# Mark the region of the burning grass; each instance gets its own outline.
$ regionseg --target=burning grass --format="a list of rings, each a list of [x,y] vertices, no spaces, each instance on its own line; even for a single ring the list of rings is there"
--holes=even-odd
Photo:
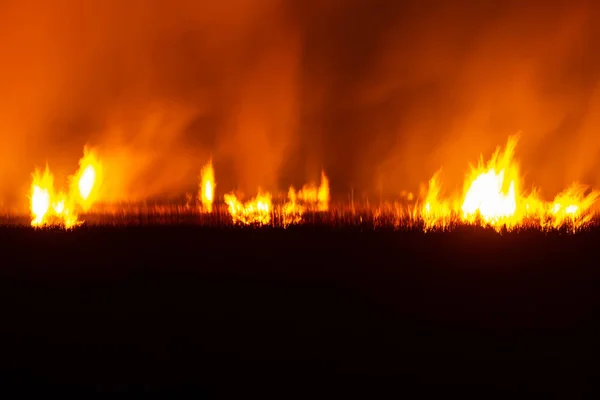
[[[49,169],[34,172],[30,196],[30,224],[35,227],[61,226],[67,228],[79,226],[84,221],[91,225],[133,225],[190,224],[221,227],[233,225],[238,226],[287,228],[297,225],[320,225],[330,227],[359,227],[363,229],[380,229],[438,231],[455,230],[463,226],[474,226],[493,229],[498,232],[530,230],[577,232],[595,224],[593,208],[600,195],[600,191],[575,182],[551,199],[541,195],[541,191],[534,187],[527,189],[522,178],[519,165],[514,156],[519,136],[510,136],[503,150],[499,146],[486,163],[482,155],[476,166],[472,164],[465,178],[463,188],[446,195],[442,184],[441,170],[435,173],[418,196],[408,195],[402,203],[382,204],[376,209],[368,205],[340,204],[331,208],[329,179],[322,170],[319,183],[308,183],[297,190],[290,185],[286,196],[260,191],[253,197],[244,198],[241,193],[229,192],[219,197],[215,192],[216,185],[215,172],[211,159],[201,171],[197,195],[188,194],[186,204],[100,204],[103,166],[95,152],[86,147],[77,172],[69,178],[68,192],[55,189],[54,177]]]
[[[230,205],[222,203],[213,204],[212,212],[208,213],[195,205],[171,204],[124,204],[98,205],[86,213],[80,215],[84,226],[139,226],[184,225],[223,229],[228,228],[260,228],[297,229],[301,227],[316,227],[333,230],[350,228],[364,231],[373,230],[382,231],[427,232],[490,231],[499,233],[532,231],[573,233],[597,227],[600,221],[596,214],[590,214],[583,224],[578,221],[563,221],[559,226],[534,218],[525,219],[519,225],[491,226],[482,218],[475,218],[470,221],[465,221],[457,214],[451,214],[443,222],[433,226],[425,219],[413,212],[414,206],[391,203],[375,207],[365,204],[339,204],[329,207],[329,211],[308,210],[299,215],[291,222],[284,204],[275,204],[268,211],[268,217],[256,222],[235,220],[230,213]],[[7,226],[28,226],[30,221],[27,215],[18,216],[5,214],[0,216],[0,224]],[[64,225],[48,225],[46,229],[56,228],[63,229]]]

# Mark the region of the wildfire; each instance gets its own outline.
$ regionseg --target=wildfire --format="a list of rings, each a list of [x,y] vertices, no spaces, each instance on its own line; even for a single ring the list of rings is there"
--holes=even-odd
[[[39,226],[43,224],[52,204],[51,203],[53,184],[53,177],[47,165],[43,174],[41,174],[39,170],[36,170],[33,175],[33,183],[31,187],[31,194],[30,199],[31,203],[32,223],[33,226]],[[59,211],[64,211],[59,208]]]
[[[329,181],[324,172],[322,172],[319,186],[313,184],[305,185],[297,192],[292,185],[288,190],[287,200],[284,204],[277,208],[281,219],[281,223],[284,227],[301,222],[303,216],[306,211],[327,211],[329,208]],[[274,211],[272,200],[273,196],[267,192],[260,192],[255,198],[245,203],[240,202],[234,193],[225,195],[225,202],[228,206],[229,212],[233,219],[234,223],[249,225],[265,225],[271,223]]]
[[[87,211],[97,199],[97,193],[103,178],[103,171],[102,166],[95,152],[84,146],[84,155],[79,162],[79,169],[76,174],[70,177],[71,185],[70,197],[75,199],[84,211]]]
[[[292,224],[301,223],[303,214],[307,211],[319,211],[324,212],[329,210],[330,195],[329,190],[329,181],[323,170],[321,173],[321,181],[319,186],[312,184],[305,185],[297,192],[292,185],[288,190],[288,201],[283,205],[282,209],[283,225],[287,226]]]
[[[424,222],[425,228],[427,230],[438,227],[439,228],[447,228],[452,220],[452,209],[449,201],[440,198],[440,180],[441,170],[436,172],[430,180],[424,203],[421,210],[421,216]],[[414,219],[415,214],[412,215]]]
[[[263,193],[259,192],[257,196],[245,203],[239,201],[235,194],[232,193],[224,195],[224,199],[234,223],[240,223],[246,225],[266,225],[271,222],[272,202],[272,197],[270,193]]]
[[[86,212],[95,200],[102,173],[101,165],[95,153],[86,147],[82,158],[79,162],[79,170],[69,178],[70,188],[68,194],[61,192],[55,192],[54,185],[54,177],[47,165],[43,173],[38,170],[34,171],[30,192],[30,209],[32,217],[31,225],[35,227],[58,225],[69,228],[79,224],[77,212],[78,207]]]
[[[412,226],[423,226],[424,230],[447,229],[458,224],[479,225],[493,228],[499,231],[516,229],[522,227],[536,227],[543,230],[565,228],[575,231],[587,225],[592,219],[592,207],[600,196],[600,192],[578,183],[573,184],[549,201],[544,200],[540,192],[534,188],[525,191],[518,162],[514,159],[518,136],[510,136],[504,149],[498,147],[486,163],[482,156],[476,165],[470,167],[461,190],[453,195],[445,197],[442,190],[441,171],[437,171],[422,189],[419,197],[415,199],[412,193],[403,193],[404,198],[412,205],[407,214],[400,206],[394,206],[394,224],[408,224]],[[103,179],[103,169],[96,153],[86,147],[77,172],[69,178],[68,191],[55,191],[53,175],[47,165],[44,171],[34,171],[29,195],[32,226],[60,225],[68,228],[79,224],[78,213],[88,211],[97,199],[100,185]],[[330,196],[329,179],[322,170],[319,184],[310,183],[297,190],[290,185],[286,200],[278,201],[271,193],[259,191],[257,196],[244,202],[233,193],[224,194],[224,199],[233,223],[245,225],[273,225],[285,227],[305,221],[307,212],[327,212],[330,208]],[[215,201],[215,173],[211,159],[201,170],[197,198],[203,212],[212,214]],[[374,214],[376,218],[383,219],[382,210],[378,209]],[[188,202],[193,201],[194,195],[190,194]]]
[[[488,226],[500,230],[505,228],[509,230],[522,226],[535,224],[542,228],[559,228],[567,225],[574,229],[580,228],[590,221],[591,217],[590,209],[600,195],[599,191],[589,191],[588,187],[576,183],[558,195],[550,202],[543,201],[537,191],[533,190],[528,194],[523,191],[518,164],[513,158],[518,140],[518,136],[510,136],[503,152],[498,148],[486,164],[481,158],[476,167],[472,167],[466,178],[461,202],[454,199],[441,199],[439,172],[430,180],[429,187],[421,211],[420,216],[424,222],[425,229],[447,228],[451,221]]]
[[[204,166],[201,172],[201,181],[199,189],[198,197],[202,205],[203,210],[208,213],[212,213],[214,198],[214,191],[216,186],[215,181],[215,177],[214,170],[212,164],[212,160],[210,160],[207,165]]]
[[[292,185],[289,189],[288,196],[290,202],[300,201],[309,207],[314,209],[317,211],[328,211],[330,198],[329,187],[329,181],[323,170],[321,173],[321,181],[318,187],[314,184],[304,185],[297,193]]]

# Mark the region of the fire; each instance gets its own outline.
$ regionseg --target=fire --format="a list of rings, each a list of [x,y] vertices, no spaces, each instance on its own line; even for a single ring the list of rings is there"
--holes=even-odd
[[[329,210],[330,194],[329,185],[329,181],[323,170],[321,173],[321,180],[319,186],[312,184],[305,185],[298,191],[291,185],[288,190],[288,200],[282,208],[283,226],[300,223],[303,215],[307,210],[324,212]]]
[[[68,200],[64,194],[54,192],[54,178],[47,165],[43,173],[36,169],[33,175],[33,182],[31,186],[30,205],[32,217],[31,226],[38,227],[52,225],[61,225],[67,228],[73,227],[78,224],[77,216],[73,213],[71,204],[66,203]]]
[[[458,224],[477,225],[490,227],[498,231],[517,229],[523,227],[536,227],[543,230],[565,228],[574,231],[586,226],[592,219],[592,207],[600,196],[600,192],[578,183],[573,184],[550,200],[545,199],[537,189],[525,190],[519,164],[515,159],[515,152],[518,142],[518,136],[511,136],[503,149],[498,147],[486,163],[481,155],[477,164],[471,166],[465,177],[462,189],[447,197],[442,189],[441,170],[436,172],[429,181],[427,186],[422,187],[420,196],[416,198],[410,193],[404,195],[410,203],[408,213],[395,206],[394,212],[402,223],[423,226],[423,230],[448,229]],[[32,226],[58,225],[68,227],[80,224],[78,213],[88,211],[97,200],[103,177],[102,165],[95,152],[85,147],[77,172],[70,178],[67,192],[55,191],[54,178],[48,166],[42,171],[34,171],[29,195]],[[321,170],[320,182],[307,184],[298,190],[290,186],[287,193],[287,199],[279,201],[268,192],[259,191],[257,196],[244,202],[234,193],[224,194],[224,201],[234,224],[265,226],[270,225],[287,227],[307,220],[306,214],[312,212],[326,212],[330,210],[330,190],[328,176]],[[211,159],[201,170],[197,197],[202,212],[213,213],[215,201],[215,173]],[[376,210],[375,217],[381,219],[382,210]],[[188,202],[193,201],[191,193]]]
[[[257,196],[245,203],[239,201],[235,194],[232,193],[224,195],[224,199],[234,223],[238,223],[246,225],[267,225],[271,222],[272,202],[272,197],[270,193],[263,193],[259,192]]]
[[[33,173],[30,196],[30,207],[32,218],[31,225],[35,227],[57,225],[69,228],[80,224],[76,210],[77,206],[84,210],[88,210],[94,200],[98,189],[101,172],[101,166],[94,152],[84,147],[84,157],[79,161],[80,167],[77,173],[68,179],[71,183],[69,195],[59,192],[55,192],[54,185],[54,177],[47,165],[43,173],[37,170]]]
[[[424,222],[424,228],[427,230],[437,227],[442,228],[446,228],[450,225],[452,215],[451,208],[449,201],[441,199],[440,196],[441,187],[440,182],[441,170],[436,172],[430,180],[424,203],[421,210],[422,218]]]
[[[298,200],[304,203],[311,208],[315,209],[317,211],[328,211],[330,198],[329,181],[323,170],[321,173],[321,181],[318,187],[314,184],[304,185],[300,190],[296,192],[293,186],[290,187],[288,193],[288,197],[290,201],[294,202]]]
[[[98,191],[102,180],[102,166],[95,151],[91,150],[86,146],[84,149],[84,155],[79,162],[79,170],[70,178],[71,184],[70,199],[76,199],[77,203],[82,207],[83,211],[87,211],[96,200]]]
[[[439,172],[431,179],[420,216],[424,222],[425,229],[447,228],[450,221],[490,226],[498,230],[515,228],[527,225],[536,225],[544,229],[568,226],[574,229],[581,228],[592,219],[590,209],[600,195],[599,191],[589,191],[587,186],[575,184],[556,196],[553,201],[545,202],[537,191],[533,190],[528,194],[523,191],[518,162],[514,162],[514,153],[518,140],[518,136],[510,136],[503,152],[498,148],[486,164],[481,158],[476,167],[472,167],[466,178],[461,202],[440,199],[440,187]]]
[[[312,184],[304,185],[302,189],[297,192],[292,185],[288,190],[287,200],[284,204],[277,207],[278,213],[281,219],[281,223],[284,227],[301,222],[303,216],[306,211],[327,211],[329,207],[330,196],[329,195],[329,181],[324,172],[322,172],[319,186]],[[272,199],[273,197],[269,192],[260,192],[253,200],[243,203],[232,193],[225,195],[224,199],[234,223],[249,225],[266,225],[271,223],[273,218],[274,210]]]
[[[477,167],[472,169],[465,182],[466,189],[461,208],[463,221],[472,223],[479,217],[487,224],[494,225],[507,225],[511,227],[520,220],[520,215],[517,215],[517,204],[518,198],[517,193],[519,181],[519,167],[513,160],[514,151],[517,143],[517,136],[509,137],[505,151],[501,153],[498,148],[488,163],[484,165],[482,157]]]
[[[576,183],[557,195],[548,207],[551,217],[550,222],[543,225],[558,228],[568,223],[575,224],[574,229],[590,222],[593,216],[590,210],[600,195],[599,191],[592,191],[586,195],[589,190],[587,186]]]
[[[39,226],[43,224],[48,213],[51,207],[51,198],[52,196],[51,191],[53,187],[53,177],[49,170],[48,165],[42,175],[37,169],[33,175],[33,182],[31,188],[30,204],[31,212],[33,218],[32,222],[32,226]]]
[[[83,200],[86,200],[89,196],[94,186],[96,175],[95,168],[90,164],[83,172],[81,177],[78,183],[78,187],[80,195]]]
[[[201,172],[201,181],[198,195],[199,199],[202,204],[203,210],[208,213],[212,213],[214,198],[214,191],[216,186],[215,182],[214,171],[212,164],[212,160],[210,160],[207,165],[204,166]]]
[[[291,186],[288,191],[288,201],[282,206],[283,225],[287,226],[300,223],[304,214],[306,210],[305,206],[299,203],[295,189]]]

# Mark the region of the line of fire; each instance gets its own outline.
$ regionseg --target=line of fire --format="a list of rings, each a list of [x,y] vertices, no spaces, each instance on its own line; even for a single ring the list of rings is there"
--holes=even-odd
[[[580,183],[575,182],[550,200],[544,200],[536,188],[526,189],[514,154],[519,136],[510,136],[504,148],[498,148],[486,162],[482,156],[477,165],[472,165],[466,175],[462,192],[446,197],[442,196],[441,170],[435,173],[421,194],[407,196],[408,200],[385,207],[378,207],[370,213],[375,226],[417,227],[426,231],[451,229],[463,225],[473,225],[492,228],[500,232],[526,228],[546,230],[563,229],[574,232],[589,226],[595,217],[592,208],[599,196],[600,192]],[[198,215],[218,215],[221,222],[238,225],[286,227],[306,222],[308,215],[327,215],[331,218],[342,218],[341,210],[331,209],[329,183],[326,173],[322,171],[319,184],[307,184],[298,190],[290,186],[286,196],[274,197],[271,193],[259,190],[255,197],[244,201],[237,193],[225,193],[219,203],[216,196],[216,174],[211,159],[201,170],[197,195],[176,213],[193,211]],[[34,172],[29,195],[32,226],[73,228],[82,224],[87,216],[92,216],[102,182],[110,177],[103,174],[102,161],[95,150],[85,147],[77,172],[68,178],[67,190],[58,191],[50,167]],[[354,215],[357,211],[353,206],[351,211]],[[114,208],[110,211],[114,214],[118,211]],[[160,215],[162,210],[153,210]]]

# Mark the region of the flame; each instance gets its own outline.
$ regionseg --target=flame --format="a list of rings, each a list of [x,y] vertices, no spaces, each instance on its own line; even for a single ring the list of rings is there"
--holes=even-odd
[[[484,165],[482,157],[477,167],[472,169],[465,182],[466,189],[461,208],[462,216],[465,222],[474,223],[477,218],[481,218],[485,223],[493,226],[506,225],[512,226],[520,221],[517,214],[517,193],[519,181],[519,167],[513,160],[514,152],[518,138],[514,136],[509,138],[505,151],[501,153],[499,147],[494,153],[488,163]]]
[[[518,140],[518,136],[510,136],[503,152],[498,148],[486,164],[481,157],[477,167],[472,167],[465,180],[461,203],[453,199],[440,199],[440,171],[432,177],[419,215],[423,222],[426,230],[437,228],[446,229],[451,221],[489,226],[497,230],[506,229],[510,230],[524,225],[536,225],[543,229],[553,228],[557,229],[566,226],[576,229],[582,228],[591,221],[591,208],[600,195],[599,191],[590,191],[588,187],[576,183],[557,195],[552,202],[543,201],[537,190],[533,190],[528,194],[523,191],[518,162],[514,162],[514,153]]]
[[[321,173],[321,181],[318,187],[314,184],[304,185],[300,190],[296,192],[292,185],[287,193],[290,200],[298,200],[305,203],[318,211],[328,211],[330,198],[329,181],[323,170]]]
[[[95,168],[90,164],[83,172],[81,177],[78,183],[78,187],[81,198],[84,200],[88,199],[92,189],[93,189],[96,176]]]
[[[442,189],[441,170],[437,171],[423,188],[418,199],[408,192],[401,194],[410,204],[408,213],[395,205],[393,210],[398,219],[413,226],[422,223],[424,230],[447,229],[458,224],[479,225],[493,228],[499,231],[517,229],[521,227],[537,227],[544,230],[565,228],[574,231],[587,226],[592,220],[592,208],[600,196],[600,192],[575,182],[548,202],[537,189],[525,190],[519,166],[514,156],[519,136],[510,136],[504,149],[498,147],[486,163],[481,155],[477,164],[471,166],[465,177],[462,190],[446,197]],[[31,226],[59,225],[69,227],[79,224],[78,212],[85,212],[96,202],[102,180],[102,166],[95,152],[85,147],[78,171],[69,178],[69,191],[57,192],[54,187],[54,178],[48,166],[42,171],[34,171],[30,192]],[[234,223],[245,225],[281,225],[285,227],[305,221],[307,212],[327,212],[330,208],[330,196],[329,179],[322,170],[319,184],[305,184],[299,191],[290,185],[287,194],[287,200],[273,204],[271,193],[259,191],[255,198],[243,202],[233,193],[224,194],[224,200]],[[212,213],[215,199],[215,173],[211,159],[202,169],[197,196],[203,212]],[[382,220],[382,210],[378,209],[374,215],[375,220]],[[189,195],[188,202],[193,201],[193,195]]]
[[[555,228],[559,228],[569,223],[573,225],[574,229],[589,223],[593,216],[590,210],[600,195],[599,191],[591,191],[586,195],[589,190],[589,188],[576,182],[556,196],[549,207],[549,214],[551,215],[550,224],[546,223],[543,225]]]
[[[214,170],[212,164],[212,160],[209,160],[208,164],[204,166],[201,172],[201,180],[198,197],[202,204],[203,210],[208,213],[212,213],[214,198],[214,191],[216,186],[215,181],[215,177]]]
[[[30,205],[32,217],[31,226],[38,227],[52,225],[61,225],[67,228],[75,226],[78,222],[77,217],[72,211],[71,205],[68,202],[67,196],[61,193],[56,194],[54,191],[54,178],[48,166],[46,168],[42,174],[38,169],[34,173],[31,188]]]
[[[330,194],[329,185],[329,181],[323,170],[321,173],[321,180],[319,186],[312,184],[305,185],[298,191],[291,185],[288,190],[288,200],[282,208],[283,220],[283,225],[286,226],[293,224],[300,223],[303,215],[307,210],[325,212],[329,210]]]
[[[272,197],[270,193],[262,193],[259,191],[258,195],[253,199],[245,203],[239,201],[235,194],[231,193],[224,195],[224,199],[234,223],[248,225],[268,225],[271,221],[272,203],[271,201]]]
[[[88,211],[91,206],[97,199],[99,190],[102,180],[102,166],[95,151],[86,146],[84,149],[84,154],[79,163],[79,169],[74,175],[69,178],[71,182],[71,190],[70,195],[72,201],[74,198],[84,211]]]
[[[55,192],[53,175],[47,164],[43,173],[38,170],[34,170],[30,193],[30,207],[32,218],[31,225],[35,227],[58,225],[69,228],[80,224],[76,210],[77,206],[84,210],[88,210],[94,200],[98,189],[101,172],[101,166],[94,152],[84,147],[84,155],[79,163],[80,167],[76,174],[69,178],[71,183],[69,195],[59,192]]]
[[[53,186],[53,177],[47,165],[42,175],[39,170],[36,170],[33,175],[33,182],[31,186],[30,206],[31,212],[33,218],[31,222],[32,226],[41,226],[44,222],[49,211],[50,211]]]
[[[300,223],[306,210],[306,207],[298,202],[297,194],[293,186],[290,186],[288,193],[288,201],[283,205],[282,210],[283,220],[282,222],[284,227],[287,226]]]
[[[441,170],[438,170],[430,180],[424,203],[421,210],[421,214],[424,222],[424,229],[429,230],[435,228],[448,228],[451,221],[451,207],[449,201],[440,198],[441,186],[440,182]]]
[[[288,190],[287,201],[282,205],[277,208],[281,219],[281,223],[284,227],[302,222],[303,215],[307,211],[327,211],[329,208],[329,181],[324,172],[322,170],[321,177],[321,181],[319,186],[312,184],[304,185],[301,190],[297,191],[291,185]],[[243,204],[234,193],[225,194],[224,199],[234,223],[248,225],[266,225],[271,223],[274,211],[272,200],[273,196],[269,193],[259,191],[258,195],[254,198]]]

